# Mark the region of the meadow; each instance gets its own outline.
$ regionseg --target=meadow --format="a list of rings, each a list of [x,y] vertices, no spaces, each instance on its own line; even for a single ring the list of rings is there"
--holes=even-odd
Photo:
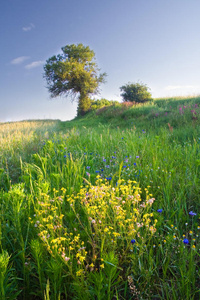
[[[67,122],[56,121],[28,121],[12,123],[0,123],[0,299],[34,300],[97,299],[140,299],[189,299],[200,299],[200,159],[200,97],[158,99],[143,105],[133,106],[129,103],[117,104],[92,110],[86,115]]]

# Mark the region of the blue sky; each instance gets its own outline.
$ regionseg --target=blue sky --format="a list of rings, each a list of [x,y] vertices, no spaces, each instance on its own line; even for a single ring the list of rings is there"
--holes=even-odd
[[[110,100],[121,100],[119,87],[129,82],[136,82],[141,81],[151,88],[153,98],[172,96],[196,95],[200,93],[200,0],[194,0],[45,0],[0,0],[0,33],[1,47],[0,64],[1,68],[0,73],[0,122],[30,119],[42,119],[47,118],[69,120],[75,117],[76,113],[77,103],[71,103],[70,99],[64,98],[50,99],[43,75],[43,66],[48,58],[61,52],[61,47],[70,44],[82,43],[94,50],[99,68],[108,75],[106,84],[101,85],[101,93],[97,98],[106,98]]]

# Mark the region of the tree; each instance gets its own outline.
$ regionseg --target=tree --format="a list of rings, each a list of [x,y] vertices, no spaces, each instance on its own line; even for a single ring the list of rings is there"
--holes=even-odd
[[[47,81],[48,89],[52,97],[62,96],[63,95],[67,96],[71,96],[74,101],[78,95],[78,115],[83,115],[90,107],[90,95],[98,93],[99,84],[105,82],[106,73],[99,74],[100,68],[99,70],[95,61],[95,53],[89,47],[82,44],[77,45],[73,44],[61,48],[63,53],[56,56],[53,56],[47,60],[44,69],[44,77]]]
[[[129,83],[125,85],[119,88],[123,92],[120,94],[123,98],[123,101],[127,101],[139,103],[143,103],[152,99],[152,96],[150,92],[148,91],[149,89],[145,84],[141,83]]]

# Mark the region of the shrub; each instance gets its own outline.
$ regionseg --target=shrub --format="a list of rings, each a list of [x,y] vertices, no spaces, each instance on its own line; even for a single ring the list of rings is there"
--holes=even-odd
[[[118,101],[112,100],[108,100],[104,98],[100,98],[102,99],[92,100],[91,99],[91,104],[90,109],[92,110],[96,110],[102,108],[106,106],[110,106],[114,104],[118,103]]]
[[[152,96],[150,92],[148,91],[149,89],[145,84],[141,83],[129,83],[125,85],[120,87],[121,92],[122,90],[121,96],[123,97],[123,101],[133,102],[138,103],[143,103],[152,100]]]

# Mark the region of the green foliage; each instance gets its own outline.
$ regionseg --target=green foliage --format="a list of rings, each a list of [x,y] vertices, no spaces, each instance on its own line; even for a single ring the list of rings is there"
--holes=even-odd
[[[0,254],[0,295],[2,300],[5,300],[6,299],[5,292],[4,282],[5,278],[5,274],[6,274],[9,261],[9,256],[7,252],[8,251],[4,251],[2,252],[4,253]]]
[[[106,106],[109,106],[114,105],[119,103],[118,101],[112,100],[108,100],[104,98],[100,98],[102,99],[92,100],[91,99],[91,104],[90,109],[92,110],[96,110],[102,108]]]
[[[22,292],[18,290],[17,289],[17,278],[14,277],[15,270],[9,266],[9,263],[10,257],[8,253],[8,252],[3,250],[1,254],[0,252],[0,298],[1,300],[5,300],[8,299],[13,300],[17,299],[17,296]]]
[[[148,91],[149,89],[145,84],[141,83],[129,83],[120,87],[121,93],[122,91],[121,96],[123,97],[123,101],[128,101],[138,103],[143,103],[152,100],[152,97],[150,92]]]
[[[103,82],[106,75],[105,73],[99,74],[99,70],[95,61],[95,53],[89,47],[82,44],[74,45],[73,43],[72,45],[68,45],[62,48],[62,54],[56,55],[58,56],[53,56],[47,60],[44,69],[45,73],[44,76],[47,81],[49,91],[52,97],[55,97],[63,95],[67,96],[70,95],[74,97],[78,94],[79,95],[78,106],[78,115],[82,115],[88,110],[90,106],[90,102],[89,95],[97,93],[98,91],[99,84]]]

